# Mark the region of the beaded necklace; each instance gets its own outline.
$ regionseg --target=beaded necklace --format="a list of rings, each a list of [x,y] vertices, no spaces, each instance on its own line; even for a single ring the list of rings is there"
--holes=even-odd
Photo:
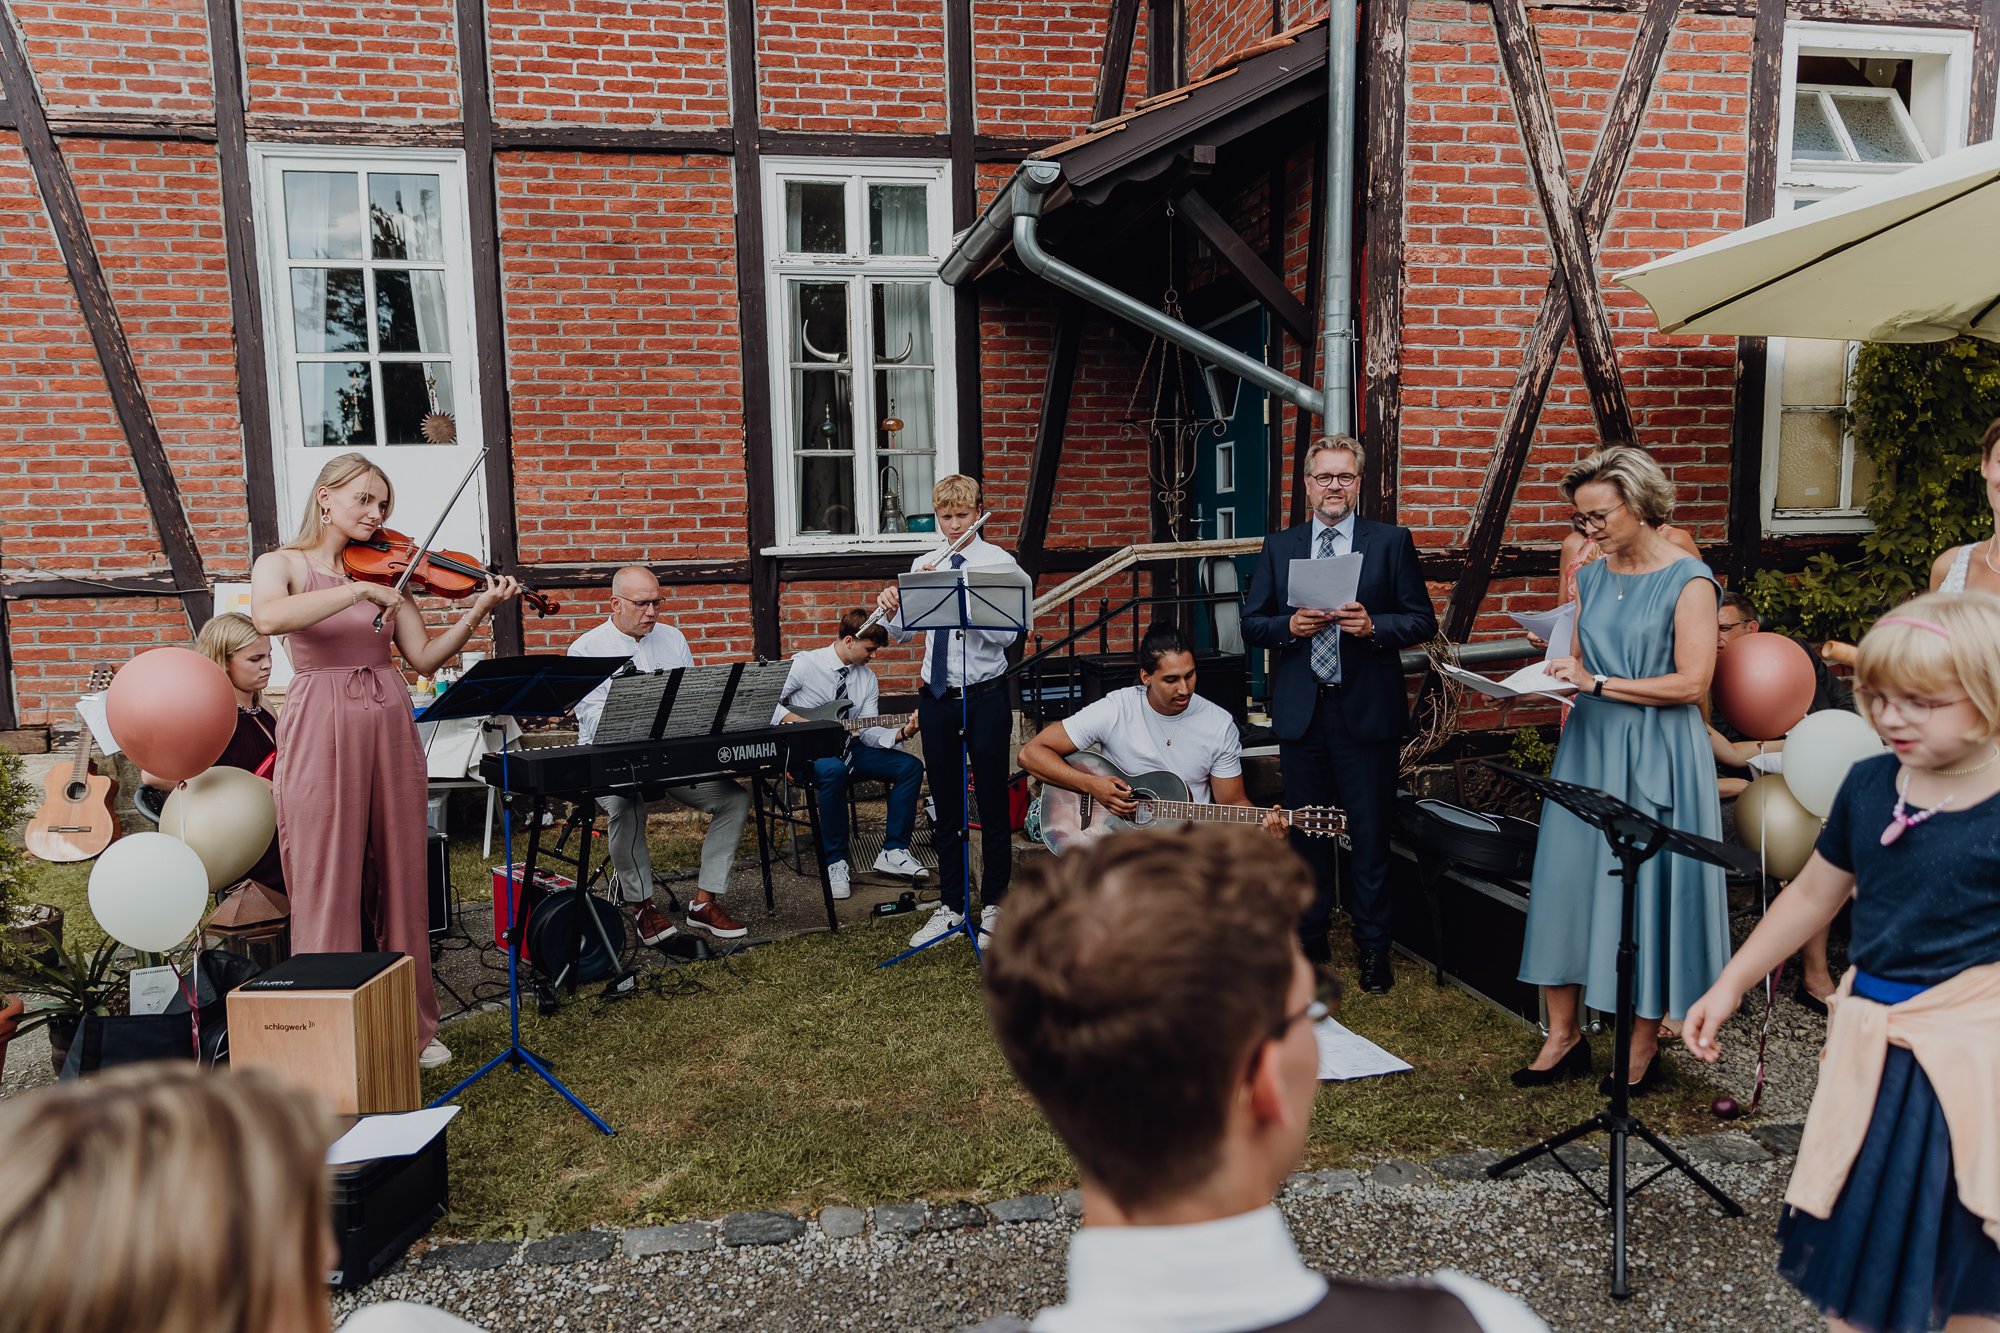
[[[1906,805],[1909,769],[1905,768],[1899,771],[1896,781],[1897,798],[1890,823],[1880,835],[1880,843],[1884,846],[1892,845],[1906,832],[1952,806],[1956,795],[1948,795],[1938,805],[1909,814]],[[1941,774],[1948,776],[1964,776],[1980,772],[2000,760],[2000,745],[1996,747],[1985,761],[1969,768],[1953,770],[1936,770]]]

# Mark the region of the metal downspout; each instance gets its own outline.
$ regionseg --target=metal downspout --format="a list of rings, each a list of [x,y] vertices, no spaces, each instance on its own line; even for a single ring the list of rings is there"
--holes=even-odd
[[[1354,368],[1356,361],[1352,286],[1353,202],[1357,32],[1356,0],[1332,0],[1328,36],[1328,121],[1322,353],[1323,417],[1326,434],[1353,434],[1355,430]]]
[[[1039,243],[1038,228],[1045,197],[1061,180],[1060,166],[1054,162],[1027,162],[1012,188],[1012,235],[1015,252],[1027,269],[1055,286],[1165,338],[1317,416],[1324,415],[1326,398],[1318,391],[1184,323],[1053,257]]]

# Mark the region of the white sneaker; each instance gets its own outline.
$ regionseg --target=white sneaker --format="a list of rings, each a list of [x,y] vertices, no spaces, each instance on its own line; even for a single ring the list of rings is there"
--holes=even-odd
[[[940,905],[932,913],[928,920],[910,939],[909,947],[916,948],[932,942],[962,927],[965,917],[960,913]]]
[[[851,897],[849,866],[845,860],[830,862],[826,868],[832,898],[840,901]]]
[[[419,1065],[421,1069],[431,1069],[443,1066],[451,1061],[452,1053],[444,1044],[433,1038],[419,1055]]]
[[[874,872],[905,878],[919,880],[928,877],[929,871],[906,849],[883,850],[875,860],[872,868]]]
[[[985,906],[981,910],[977,944],[982,952],[991,948],[991,935],[997,925],[999,904]]]

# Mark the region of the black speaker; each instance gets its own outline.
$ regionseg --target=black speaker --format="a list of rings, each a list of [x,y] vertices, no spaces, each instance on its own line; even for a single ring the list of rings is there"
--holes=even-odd
[[[448,843],[445,836],[433,832],[428,839],[426,863],[427,867],[429,918],[429,935],[433,940],[448,934],[451,925],[453,898],[451,894]]]

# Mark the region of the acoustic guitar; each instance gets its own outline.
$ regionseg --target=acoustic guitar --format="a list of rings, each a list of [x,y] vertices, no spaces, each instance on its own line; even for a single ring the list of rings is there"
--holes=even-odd
[[[89,860],[103,852],[120,833],[114,807],[118,786],[114,778],[94,772],[92,734],[85,724],[78,739],[76,753],[67,771],[57,766],[44,778],[45,798],[24,830],[24,844],[29,853],[42,860],[61,863]],[[107,688],[112,678],[113,667],[103,663],[93,670],[87,692],[95,693]]]
[[[852,717],[853,700],[837,700],[827,704],[809,707],[787,707],[789,711],[808,721],[837,721],[852,735],[865,730],[880,727],[899,729],[911,721],[915,714],[884,715]]]
[[[1177,774],[1164,770],[1131,775],[1095,751],[1082,750],[1067,756],[1070,766],[1088,774],[1118,778],[1130,788],[1137,807],[1129,817],[1114,814],[1092,797],[1046,783],[1039,799],[1039,837],[1055,853],[1092,842],[1120,829],[1171,825],[1188,822],[1215,822],[1260,825],[1268,812],[1263,808],[1194,802],[1186,784]],[[1279,811],[1287,826],[1309,836],[1332,837],[1346,832],[1346,813],[1331,806]]]

